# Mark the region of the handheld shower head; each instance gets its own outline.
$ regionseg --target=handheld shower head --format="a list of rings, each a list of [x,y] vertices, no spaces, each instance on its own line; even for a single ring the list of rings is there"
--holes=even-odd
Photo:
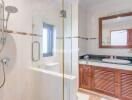
[[[9,13],[17,13],[18,11],[18,9],[16,7],[12,6],[8,6],[4,9]]]
[[[16,7],[12,6],[6,6],[5,9],[6,10],[8,14],[7,13],[6,23],[6,27],[5,27],[7,30],[7,26],[10,14],[13,13],[17,13],[18,11],[18,9]]]

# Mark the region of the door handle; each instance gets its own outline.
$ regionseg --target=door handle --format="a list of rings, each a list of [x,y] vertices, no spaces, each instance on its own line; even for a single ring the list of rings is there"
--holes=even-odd
[[[36,62],[40,60],[40,42],[38,41],[34,41],[32,44],[32,61]],[[33,53],[34,49],[34,45],[37,44],[38,44],[38,59],[35,59],[34,56],[34,51]]]

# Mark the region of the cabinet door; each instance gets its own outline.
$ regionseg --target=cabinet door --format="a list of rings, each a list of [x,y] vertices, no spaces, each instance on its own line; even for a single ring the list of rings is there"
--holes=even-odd
[[[93,79],[93,83],[94,87],[93,85],[94,91],[95,91],[99,92],[113,96],[115,96],[115,71],[113,69],[105,68],[98,67],[94,67],[93,72],[94,74]]]
[[[132,100],[132,72],[128,71],[121,71],[121,98],[124,100]]]
[[[91,81],[90,74],[91,76],[90,72],[91,74],[91,68],[87,65],[80,65],[79,68],[79,84],[80,86],[78,87],[85,89],[90,89],[91,87]]]

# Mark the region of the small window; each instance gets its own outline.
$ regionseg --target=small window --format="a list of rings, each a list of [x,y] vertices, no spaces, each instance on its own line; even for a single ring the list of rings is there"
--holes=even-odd
[[[53,25],[47,24],[44,23],[43,26],[43,57],[46,57],[53,56],[53,40],[54,26]]]

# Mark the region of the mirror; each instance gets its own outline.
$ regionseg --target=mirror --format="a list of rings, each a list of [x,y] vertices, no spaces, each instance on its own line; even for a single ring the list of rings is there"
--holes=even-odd
[[[99,18],[99,47],[102,48],[131,48],[132,46],[132,12],[127,13],[121,14],[110,16]]]

